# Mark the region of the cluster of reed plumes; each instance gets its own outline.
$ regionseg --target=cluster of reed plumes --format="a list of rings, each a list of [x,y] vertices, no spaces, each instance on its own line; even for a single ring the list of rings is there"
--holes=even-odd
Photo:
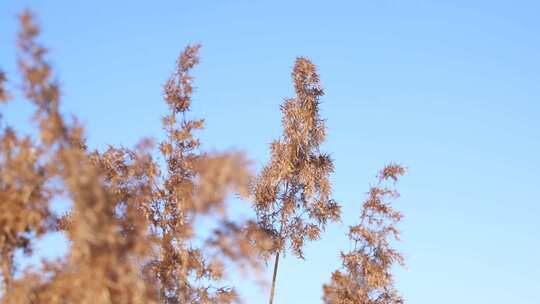
[[[222,285],[227,269],[257,274],[271,256],[275,256],[270,303],[273,299],[279,256],[289,250],[302,259],[304,243],[319,238],[326,225],[340,220],[340,206],[331,196],[330,174],[333,170],[332,158],[318,149],[326,134],[324,120],[319,117],[319,104],[323,91],[314,65],[306,58],[297,58],[292,74],[296,95],[282,104],[284,135],[271,144],[271,160],[258,176],[252,175],[245,155],[235,152],[205,153],[193,132],[202,128],[205,121],[188,118],[193,88],[191,70],[198,62],[198,45],[188,47],[179,55],[174,72],[164,86],[164,99],[169,109],[162,122],[166,139],[157,145],[159,152],[153,150],[154,142],[144,139],[134,148],[110,147],[104,151],[92,151],[86,146],[83,128],[75,121],[67,121],[60,113],[60,88],[45,57],[47,51],[37,40],[40,31],[29,11],[20,14],[21,29],[18,35],[18,65],[22,80],[22,98],[32,102],[37,136],[22,136],[9,127],[2,128],[0,136],[0,229],[1,303],[239,303],[239,297],[234,288]],[[342,254],[343,268],[332,275],[331,282],[323,287],[325,303],[403,303],[394,288],[390,268],[396,262],[402,263],[402,257],[390,247],[387,237],[399,235],[394,225],[402,218],[385,199],[398,196],[396,191],[384,186],[384,182],[395,180],[405,172],[401,166],[389,165],[380,173],[378,186],[372,188],[364,205],[359,224],[350,228],[349,238],[356,244],[352,250]],[[44,261],[39,268],[16,269],[14,257],[18,251],[31,256],[36,239],[53,232],[63,232],[69,240],[69,253],[55,261]],[[235,221],[228,213],[227,199],[233,192],[252,204],[257,217],[252,220]],[[0,102],[9,102],[15,95],[4,73],[0,72]],[[61,215],[53,212],[52,203],[56,198],[71,202],[70,212]],[[212,223],[213,231],[203,233],[194,228],[202,220]]]

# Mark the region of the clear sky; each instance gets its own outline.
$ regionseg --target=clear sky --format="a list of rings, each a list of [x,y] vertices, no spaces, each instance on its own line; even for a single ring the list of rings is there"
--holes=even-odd
[[[363,199],[379,168],[392,160],[410,168],[399,186],[402,196],[395,206],[406,214],[402,224],[403,240],[398,247],[406,256],[407,268],[396,270],[397,287],[410,304],[484,303],[499,304],[517,303],[524,304],[540,303],[540,176],[540,4],[536,1],[364,1],[260,1],[256,0],[140,1],[50,1],[0,0],[0,66],[15,78],[14,51],[16,15],[25,5],[35,10],[44,29],[43,41],[52,49],[50,58],[62,83],[64,112],[76,114],[86,126],[90,147],[103,148],[107,144],[133,145],[140,137],[161,137],[160,117],[165,111],[160,89],[172,68],[177,54],[187,43],[202,42],[201,64],[195,71],[197,91],[195,95],[193,116],[207,119],[207,128],[201,135],[205,148],[245,150],[258,169],[268,160],[268,144],[281,133],[279,106],[283,97],[292,96],[290,73],[296,55],[308,56],[317,64],[326,90],[321,113],[328,121],[329,137],[323,148],[335,158],[336,169],[333,180],[335,198],[343,204],[343,223],[329,227],[322,239],[307,246],[305,262],[288,255],[279,269],[276,304],[321,303],[322,286],[339,265],[338,252],[347,248],[346,227],[356,222]],[[19,102],[2,108],[7,122],[27,131],[29,108]],[[239,288],[247,303],[265,303],[268,292],[246,283]],[[59,251],[63,243],[52,240],[41,246],[50,257]]]

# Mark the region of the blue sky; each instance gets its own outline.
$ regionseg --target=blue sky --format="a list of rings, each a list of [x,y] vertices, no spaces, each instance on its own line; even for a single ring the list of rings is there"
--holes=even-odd
[[[197,87],[192,116],[206,118],[207,126],[201,136],[205,147],[211,150],[243,149],[254,162],[255,170],[268,160],[268,144],[281,133],[279,105],[284,97],[293,96],[290,71],[296,56],[307,56],[317,64],[326,90],[321,113],[328,121],[329,137],[323,148],[335,158],[336,171],[332,178],[335,197],[343,206],[343,223],[329,227],[321,240],[307,245],[305,262],[288,255],[279,268],[276,303],[321,303],[322,284],[328,282],[332,271],[339,266],[338,251],[349,249],[345,234],[348,226],[356,222],[363,199],[379,168],[392,160],[410,168],[399,186],[402,196],[395,206],[404,213],[402,242],[398,245],[408,261],[406,269],[396,269],[397,287],[409,303],[421,304],[472,303],[540,303],[540,203],[540,121],[540,35],[539,3],[535,1],[230,1],[222,0],[192,1],[56,1],[2,0],[0,4],[0,66],[16,78],[14,41],[16,29],[15,15],[24,7],[32,7],[44,28],[43,40],[51,49],[50,56],[62,85],[64,113],[74,113],[86,126],[90,147],[100,148],[110,144],[134,145],[140,137],[161,137],[160,117],[165,111],[160,92],[180,50],[190,42],[203,43],[201,64],[195,71]],[[22,131],[29,129],[27,116],[31,109],[19,101],[2,108],[5,120]],[[265,303],[267,291],[240,281],[240,290],[247,303]],[[46,255],[53,256],[63,245],[53,239],[42,246]]]

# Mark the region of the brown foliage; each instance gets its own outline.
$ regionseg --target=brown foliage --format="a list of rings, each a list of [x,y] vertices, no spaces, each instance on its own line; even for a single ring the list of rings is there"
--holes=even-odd
[[[306,241],[318,240],[328,221],[337,222],[340,218],[340,205],[331,198],[331,188],[329,176],[333,171],[333,164],[329,155],[319,152],[326,135],[325,121],[319,117],[320,97],[324,94],[315,65],[305,58],[298,57],[291,73],[297,97],[285,100],[281,107],[282,113],[283,139],[275,140],[271,145],[271,160],[263,169],[256,182],[254,191],[255,201],[254,205],[260,226],[274,236],[275,245],[271,252],[275,252],[274,268],[269,303],[273,303],[279,256],[287,248],[291,248],[295,255],[303,259],[303,248]]]
[[[35,118],[39,128],[40,140],[32,141],[28,136],[20,140],[12,129],[6,129],[0,138],[2,176],[0,197],[1,223],[0,247],[2,256],[3,303],[229,303],[236,300],[234,289],[216,286],[225,275],[223,268],[226,259],[255,268],[259,266],[258,251],[270,246],[266,235],[251,221],[236,223],[227,218],[225,202],[231,191],[248,196],[251,175],[245,157],[239,153],[199,153],[199,142],[192,132],[202,128],[203,120],[187,120],[192,91],[190,69],[198,63],[198,46],[189,47],[180,55],[175,72],[164,86],[164,95],[171,112],[162,119],[167,138],[159,147],[167,167],[163,171],[148,151],[152,144],[145,139],[134,149],[111,147],[102,153],[86,151],[82,128],[66,122],[59,112],[59,87],[52,78],[52,71],[45,59],[46,49],[36,42],[39,30],[28,11],[20,16],[22,29],[19,35],[19,67],[22,75],[24,96],[36,106]],[[19,248],[30,254],[32,239],[56,228],[65,231],[71,242],[71,248],[67,258],[44,264],[40,272],[27,272],[19,279],[13,280],[13,254]],[[58,219],[50,210],[51,199],[58,194],[67,195],[73,204],[70,214]],[[195,222],[203,216],[213,219],[217,224],[211,235],[199,235],[194,230]],[[4,75],[1,73],[2,97],[7,100],[7,94],[3,88]]]
[[[331,197],[331,188],[329,176],[333,169],[333,164],[329,155],[320,152],[319,148],[325,138],[326,128],[324,121],[319,116],[319,98],[324,94],[315,67],[308,59],[300,57],[296,61],[292,74],[296,95],[294,99],[286,99],[281,107],[282,112],[283,138],[275,141],[271,145],[271,159],[269,164],[265,167],[257,180],[255,191],[255,207],[261,226],[275,235],[278,245],[274,250],[281,253],[288,245],[296,256],[303,257],[303,247],[306,240],[315,240],[319,238],[321,231],[329,221],[338,221],[340,217],[340,207]]]
[[[203,128],[205,121],[188,118],[193,93],[191,69],[199,63],[199,45],[188,46],[179,56],[173,73],[163,87],[164,99],[169,111],[161,120],[166,137],[158,146],[159,153],[154,153],[152,140],[143,139],[135,148],[110,147],[104,151],[89,151],[85,143],[83,127],[74,122],[66,121],[60,111],[60,88],[46,59],[47,51],[37,40],[40,32],[31,13],[25,10],[20,16],[21,29],[18,36],[18,65],[22,80],[22,94],[35,108],[34,120],[38,137],[20,136],[10,126],[2,129],[0,135],[0,268],[1,286],[0,303],[230,303],[240,301],[233,287],[222,286],[227,274],[225,269],[246,269],[258,271],[269,254],[279,254],[290,247],[295,255],[302,258],[305,241],[318,239],[327,224],[340,220],[340,206],[332,199],[329,178],[334,166],[329,155],[319,151],[326,134],[325,122],[319,116],[319,100],[323,93],[315,66],[305,58],[297,58],[292,74],[296,95],[282,104],[283,138],[272,143],[270,161],[255,180],[249,168],[249,160],[240,152],[204,152],[195,132]],[[389,267],[395,262],[401,262],[401,256],[390,248],[385,237],[398,234],[393,224],[402,217],[381,199],[398,195],[394,191],[377,186],[372,189],[363,211],[360,225],[351,227],[349,236],[359,247],[343,256],[345,272],[335,272],[331,284],[325,286],[325,301],[329,303],[400,303],[393,288]],[[15,270],[14,254],[19,251],[31,256],[35,240],[49,232],[63,232],[71,242],[68,254],[54,261],[44,261],[38,269]],[[234,221],[228,214],[228,199],[232,193],[254,202],[257,220]],[[71,204],[70,213],[60,216],[52,211],[52,201],[59,198],[68,199]],[[380,182],[397,179],[405,170],[393,164],[380,173]],[[7,102],[12,98],[6,88],[6,75],[0,70],[0,102]],[[212,230],[196,229],[201,220],[211,223]],[[374,296],[394,301],[371,300]]]
[[[359,224],[350,227],[348,237],[354,244],[354,248],[349,252],[341,254],[343,269],[336,271],[332,274],[331,283],[323,286],[325,303],[340,304],[394,304],[403,303],[403,299],[399,296],[393,286],[393,278],[390,271],[393,264],[403,264],[403,257],[390,246],[389,239],[399,240],[399,231],[395,226],[402,218],[402,214],[392,208],[388,200],[399,196],[398,192],[384,185],[391,179],[395,184],[399,176],[405,174],[405,169],[398,165],[392,164],[387,166],[380,172],[377,185],[370,189],[367,200],[364,202]]]

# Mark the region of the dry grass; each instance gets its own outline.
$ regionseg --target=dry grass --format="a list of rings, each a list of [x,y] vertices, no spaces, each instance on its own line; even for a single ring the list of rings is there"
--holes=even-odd
[[[340,205],[332,199],[329,177],[333,170],[332,158],[318,149],[326,137],[325,121],[319,117],[319,103],[323,92],[315,66],[305,58],[297,58],[292,74],[296,95],[282,104],[283,137],[271,144],[271,160],[257,177],[249,170],[247,158],[238,152],[208,153],[202,151],[194,132],[202,128],[205,121],[189,118],[192,92],[192,68],[199,63],[199,45],[189,46],[179,55],[174,72],[164,86],[164,100],[170,111],[162,118],[166,139],[154,148],[152,141],[144,139],[134,148],[110,147],[103,152],[89,150],[85,143],[83,127],[60,115],[60,88],[54,79],[54,72],[46,59],[47,51],[38,41],[39,29],[31,13],[27,11],[20,15],[21,29],[18,36],[18,65],[22,79],[22,94],[36,108],[33,118],[39,137],[20,136],[8,126],[0,132],[0,258],[2,289],[1,303],[228,303],[240,301],[234,288],[221,285],[228,271],[241,269],[262,270],[266,260],[274,254],[276,272],[280,253],[289,249],[302,259],[305,241],[317,240],[327,225],[340,220]],[[391,265],[403,258],[389,246],[387,238],[399,235],[394,225],[402,218],[384,199],[398,196],[395,191],[382,185],[389,180],[395,181],[405,170],[400,166],[390,165],[381,172],[378,185],[372,188],[363,209],[360,225],[351,227],[349,237],[357,244],[350,252],[342,254],[344,269],[334,273],[330,284],[324,286],[325,303],[402,303],[392,285]],[[39,270],[17,270],[14,266],[14,253],[20,249],[30,256],[36,237],[60,230],[70,239],[70,249],[66,256],[55,261],[44,262]],[[239,222],[232,221],[228,215],[227,197],[234,192],[252,203],[258,218]],[[69,214],[58,216],[51,209],[52,200],[59,196],[68,197],[73,204]],[[0,70],[0,102],[9,102],[12,96],[6,87],[10,84]],[[194,228],[202,218],[212,221],[215,228],[210,234],[204,234]],[[157,158],[165,160],[162,167]]]

